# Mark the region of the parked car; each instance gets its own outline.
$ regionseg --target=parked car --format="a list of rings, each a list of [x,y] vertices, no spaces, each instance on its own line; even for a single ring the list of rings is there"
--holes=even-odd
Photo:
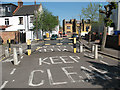
[[[59,37],[58,36],[57,34],[53,34],[51,37],[51,40],[55,40]]]
[[[76,40],[79,40],[79,38],[78,34],[74,34],[73,33],[72,38],[76,37]]]
[[[4,44],[3,43],[3,40],[0,35],[0,45]]]

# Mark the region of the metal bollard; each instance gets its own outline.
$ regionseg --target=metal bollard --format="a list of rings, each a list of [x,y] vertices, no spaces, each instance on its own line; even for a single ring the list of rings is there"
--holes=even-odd
[[[83,44],[80,44],[80,53],[84,52],[83,51]]]
[[[28,55],[31,55],[31,41],[29,40],[27,40],[27,47],[28,51],[27,49]]]
[[[17,60],[19,59],[18,58],[16,48],[13,48],[13,57],[14,65],[17,65],[21,62]]]
[[[93,53],[95,49],[95,45],[93,43],[92,47],[92,51]]]
[[[23,50],[21,45],[19,48],[19,55],[22,56],[23,54]]]
[[[9,52],[11,52],[11,40],[9,38],[8,42],[9,46]]]
[[[5,52],[5,56],[6,58],[9,57],[9,52],[8,47],[6,47]]]
[[[94,53],[94,59],[98,59],[98,45],[94,45],[95,48]]]
[[[73,45],[74,53],[76,53],[76,37],[74,37],[73,40],[74,40]]]

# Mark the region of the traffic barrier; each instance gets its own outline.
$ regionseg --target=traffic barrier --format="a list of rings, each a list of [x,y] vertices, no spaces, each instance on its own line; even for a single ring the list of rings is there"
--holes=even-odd
[[[98,45],[94,45],[95,48],[94,53],[94,59],[98,59]]]
[[[59,40],[59,43],[55,44],[58,45],[63,45],[61,42],[61,40],[64,38],[58,38],[55,40]]]
[[[92,47],[92,51],[93,53],[95,49],[95,45],[93,43]]]
[[[84,44],[80,43],[79,50],[80,53],[84,52],[83,51],[83,45]]]
[[[76,37],[74,37],[74,44],[73,45],[74,53],[76,53]]]
[[[18,61],[18,57],[17,53],[16,48],[13,48],[13,57],[14,65],[19,65],[20,61]]]
[[[31,41],[29,40],[27,40],[27,52],[28,56],[31,55]]]
[[[22,56],[23,54],[23,50],[21,45],[19,48],[19,55]]]
[[[9,51],[7,46],[5,49],[5,56],[6,58],[9,57]]]
[[[11,52],[11,40],[9,38],[8,42],[9,46],[9,52]]]

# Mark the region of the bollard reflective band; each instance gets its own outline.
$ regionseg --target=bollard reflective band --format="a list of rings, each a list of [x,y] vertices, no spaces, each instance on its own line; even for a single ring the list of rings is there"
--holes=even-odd
[[[27,45],[27,49],[31,49],[31,45]]]

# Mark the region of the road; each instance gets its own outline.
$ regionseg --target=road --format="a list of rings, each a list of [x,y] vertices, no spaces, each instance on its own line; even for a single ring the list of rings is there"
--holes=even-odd
[[[22,62],[17,66],[15,66],[10,62],[12,61],[12,57],[8,59],[1,62],[2,64],[2,83],[1,88],[120,88],[119,84],[120,80],[120,68],[118,67],[118,63],[119,61],[100,55],[98,60],[92,59],[94,53],[88,52],[86,49],[83,53],[79,53],[78,46],[77,49],[77,53],[73,53],[73,47],[72,45],[68,45],[67,42],[71,42],[70,40],[64,39],[60,41],[64,43],[62,44],[64,45],[58,46],[54,44],[60,42],[58,41],[54,41],[54,40],[46,42],[47,43],[53,44],[54,45],[47,46],[41,45],[37,45],[33,48],[41,47],[40,48],[34,52],[29,56],[28,56],[24,54],[21,59],[19,56],[19,60]]]

